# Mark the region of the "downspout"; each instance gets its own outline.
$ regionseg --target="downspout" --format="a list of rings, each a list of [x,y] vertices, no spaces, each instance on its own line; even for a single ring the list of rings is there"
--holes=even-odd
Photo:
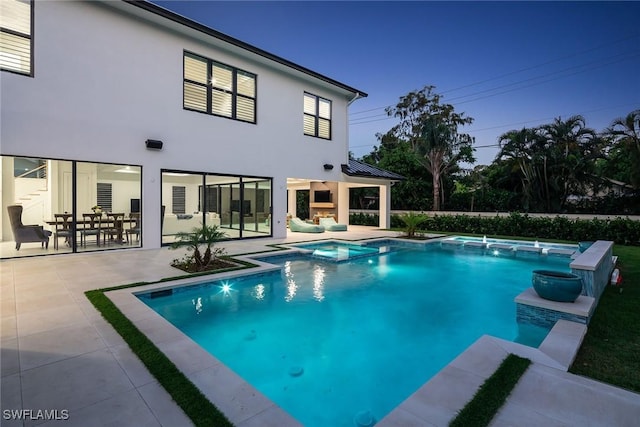
[[[360,98],[360,93],[358,92],[356,92],[355,97],[354,95],[353,99],[349,100],[347,104],[347,106],[350,106],[353,102],[359,98]]]

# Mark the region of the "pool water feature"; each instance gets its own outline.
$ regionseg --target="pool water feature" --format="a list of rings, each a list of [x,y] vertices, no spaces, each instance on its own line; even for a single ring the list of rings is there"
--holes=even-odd
[[[274,256],[283,267],[280,271],[245,276],[175,289],[162,295],[143,294],[138,297],[306,426],[353,426],[356,417],[367,414],[378,421],[481,336],[485,334],[534,346],[541,342],[547,332],[530,326],[522,327],[516,323],[514,297],[531,285],[531,271],[535,269],[556,269],[568,271],[569,258],[501,258],[471,251],[444,251],[436,244],[395,246],[388,252],[337,263],[315,258],[294,258],[290,261]]]
[[[577,245],[565,244],[550,243],[534,241],[521,241],[509,240],[495,239],[484,237],[455,236],[444,240],[459,242],[463,244],[470,243],[481,243],[486,244],[488,248],[495,246],[503,248],[509,246],[513,248],[526,247],[541,248],[545,252],[550,249],[563,250],[574,252],[578,251]]]

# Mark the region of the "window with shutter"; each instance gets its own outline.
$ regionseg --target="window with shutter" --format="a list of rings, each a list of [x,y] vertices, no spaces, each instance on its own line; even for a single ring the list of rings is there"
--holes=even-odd
[[[185,51],[184,56],[184,83],[183,90],[184,96],[183,105],[185,109],[198,111],[213,115],[256,124],[256,75]]]
[[[2,0],[0,3],[0,69],[28,75],[33,75],[32,64],[32,51],[33,47],[32,36],[33,2],[30,0]]]
[[[324,139],[331,139],[331,101],[305,92],[303,99],[303,130],[305,135],[312,136]]]

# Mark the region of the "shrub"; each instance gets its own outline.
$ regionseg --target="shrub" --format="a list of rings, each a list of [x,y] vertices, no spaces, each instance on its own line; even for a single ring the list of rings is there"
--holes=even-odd
[[[220,263],[218,258],[225,255],[225,250],[222,248],[214,248],[215,244],[226,237],[226,233],[218,230],[217,226],[205,226],[193,228],[192,232],[181,232],[176,235],[177,239],[171,246],[171,249],[185,248],[191,253],[187,255],[182,259],[174,259],[171,265],[189,272],[198,272],[208,270]],[[204,254],[201,250],[201,246],[205,247]],[[223,262],[225,265],[229,263]]]
[[[420,225],[425,221],[427,215],[421,214],[417,214],[413,212],[409,212],[399,217],[404,224],[403,230],[408,238],[414,238],[418,230]]]
[[[527,214],[522,214],[515,212],[507,216],[483,217],[471,215],[456,215],[438,214],[424,219],[414,232],[441,232],[495,235],[518,236],[543,239],[558,239],[571,241],[610,240],[618,244],[640,246],[640,221],[619,217],[612,219],[571,219],[562,216],[552,217],[531,217]],[[392,227],[402,229],[405,225],[400,215],[392,215],[391,222]]]

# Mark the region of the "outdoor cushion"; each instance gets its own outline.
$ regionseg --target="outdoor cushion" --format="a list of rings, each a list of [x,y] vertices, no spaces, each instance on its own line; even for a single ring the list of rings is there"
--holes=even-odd
[[[289,222],[289,227],[290,231],[295,232],[319,233],[325,232],[325,228],[323,226],[305,223],[305,222],[298,218],[291,218]]]
[[[331,217],[327,217],[325,218],[319,218],[319,224],[324,227],[327,231],[347,231],[347,225],[338,223]]]

